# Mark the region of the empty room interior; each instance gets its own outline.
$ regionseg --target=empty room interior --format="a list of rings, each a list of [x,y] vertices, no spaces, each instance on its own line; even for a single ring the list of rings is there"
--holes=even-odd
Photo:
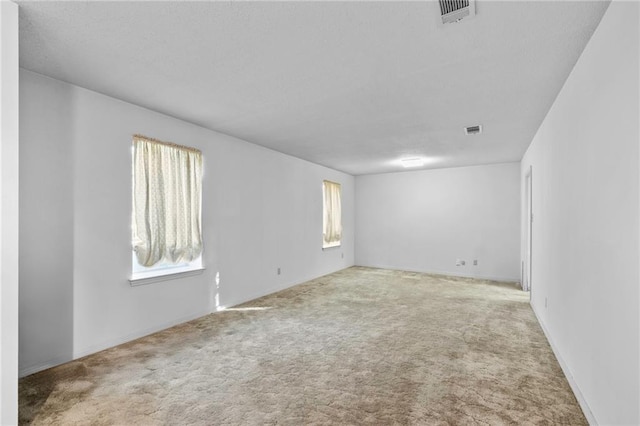
[[[208,425],[399,424],[428,425],[509,424],[640,425],[640,3],[633,1],[522,1],[328,2],[48,1],[4,0],[0,2],[0,319],[0,424]]]

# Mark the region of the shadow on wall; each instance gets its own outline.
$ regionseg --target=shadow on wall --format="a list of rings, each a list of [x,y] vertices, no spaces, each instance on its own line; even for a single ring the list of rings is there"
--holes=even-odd
[[[48,90],[55,90],[57,97],[42,97],[39,92],[43,80],[35,80],[30,84],[24,84],[21,78],[20,91],[20,129],[19,258],[19,370],[20,376],[71,360],[74,355],[74,213],[73,138],[71,134],[74,127],[72,110],[75,104],[74,93],[61,86],[51,86]],[[44,125],[33,126],[26,122],[27,117],[40,116]]]

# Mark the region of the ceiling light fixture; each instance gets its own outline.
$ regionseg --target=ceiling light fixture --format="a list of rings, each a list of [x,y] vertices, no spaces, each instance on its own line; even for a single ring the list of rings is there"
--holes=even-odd
[[[424,159],[420,158],[409,158],[405,159],[400,160],[403,166],[403,167],[407,168],[414,167],[420,167],[424,165],[425,163]]]

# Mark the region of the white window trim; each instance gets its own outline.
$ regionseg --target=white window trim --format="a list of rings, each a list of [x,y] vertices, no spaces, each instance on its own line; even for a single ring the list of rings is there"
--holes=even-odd
[[[176,279],[201,274],[205,269],[202,263],[202,255],[190,262],[178,265],[167,265],[155,266],[148,268],[139,265],[134,252],[132,250],[132,259],[133,271],[129,281],[131,286],[135,286],[149,284],[157,282]]]
[[[136,286],[148,284],[202,274],[205,269],[202,263],[203,250],[197,258],[191,261],[178,264],[157,263],[149,268],[139,264],[135,251],[132,250],[132,265],[131,274],[129,281],[131,286]],[[132,160],[132,189],[133,191],[135,177],[134,174],[135,169],[134,160],[134,155],[135,149],[133,144],[131,148]],[[194,148],[182,147],[169,143],[158,141],[151,139],[154,142],[165,145],[172,145],[184,149],[199,151]],[[134,142],[136,138],[148,140],[150,139],[139,135],[134,135]],[[134,195],[132,192],[132,206]],[[133,221],[132,223],[132,232],[133,230]]]
[[[159,276],[144,278],[131,278],[129,281],[132,287],[155,283],[158,282],[165,281],[193,276],[202,274],[205,268],[200,268],[187,271],[179,272],[175,272],[168,274]]]
[[[323,250],[325,249],[339,247],[341,246],[341,241],[339,241],[328,243],[324,243],[324,240],[323,242]]]
[[[324,236],[324,232],[326,212],[326,203],[325,205],[326,198],[325,194],[326,188],[326,184],[330,184],[334,186],[337,186],[340,192],[340,205],[341,203],[341,190],[342,186],[341,183],[327,180],[325,179],[323,182],[323,188],[322,192],[323,196],[323,229],[322,250],[333,248],[341,246],[342,238],[342,229],[341,232],[340,239],[336,241],[326,242]],[[340,225],[342,228],[342,218],[340,213]]]

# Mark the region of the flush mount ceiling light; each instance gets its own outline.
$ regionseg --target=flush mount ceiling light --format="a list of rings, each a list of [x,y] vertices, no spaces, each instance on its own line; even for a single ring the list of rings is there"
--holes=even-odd
[[[423,166],[425,163],[424,159],[420,158],[405,158],[407,159],[402,159],[400,160],[402,165],[406,168],[417,167]]]
[[[465,134],[468,135],[476,135],[481,133],[482,131],[482,126],[480,125],[477,125],[473,126],[465,127]]]

